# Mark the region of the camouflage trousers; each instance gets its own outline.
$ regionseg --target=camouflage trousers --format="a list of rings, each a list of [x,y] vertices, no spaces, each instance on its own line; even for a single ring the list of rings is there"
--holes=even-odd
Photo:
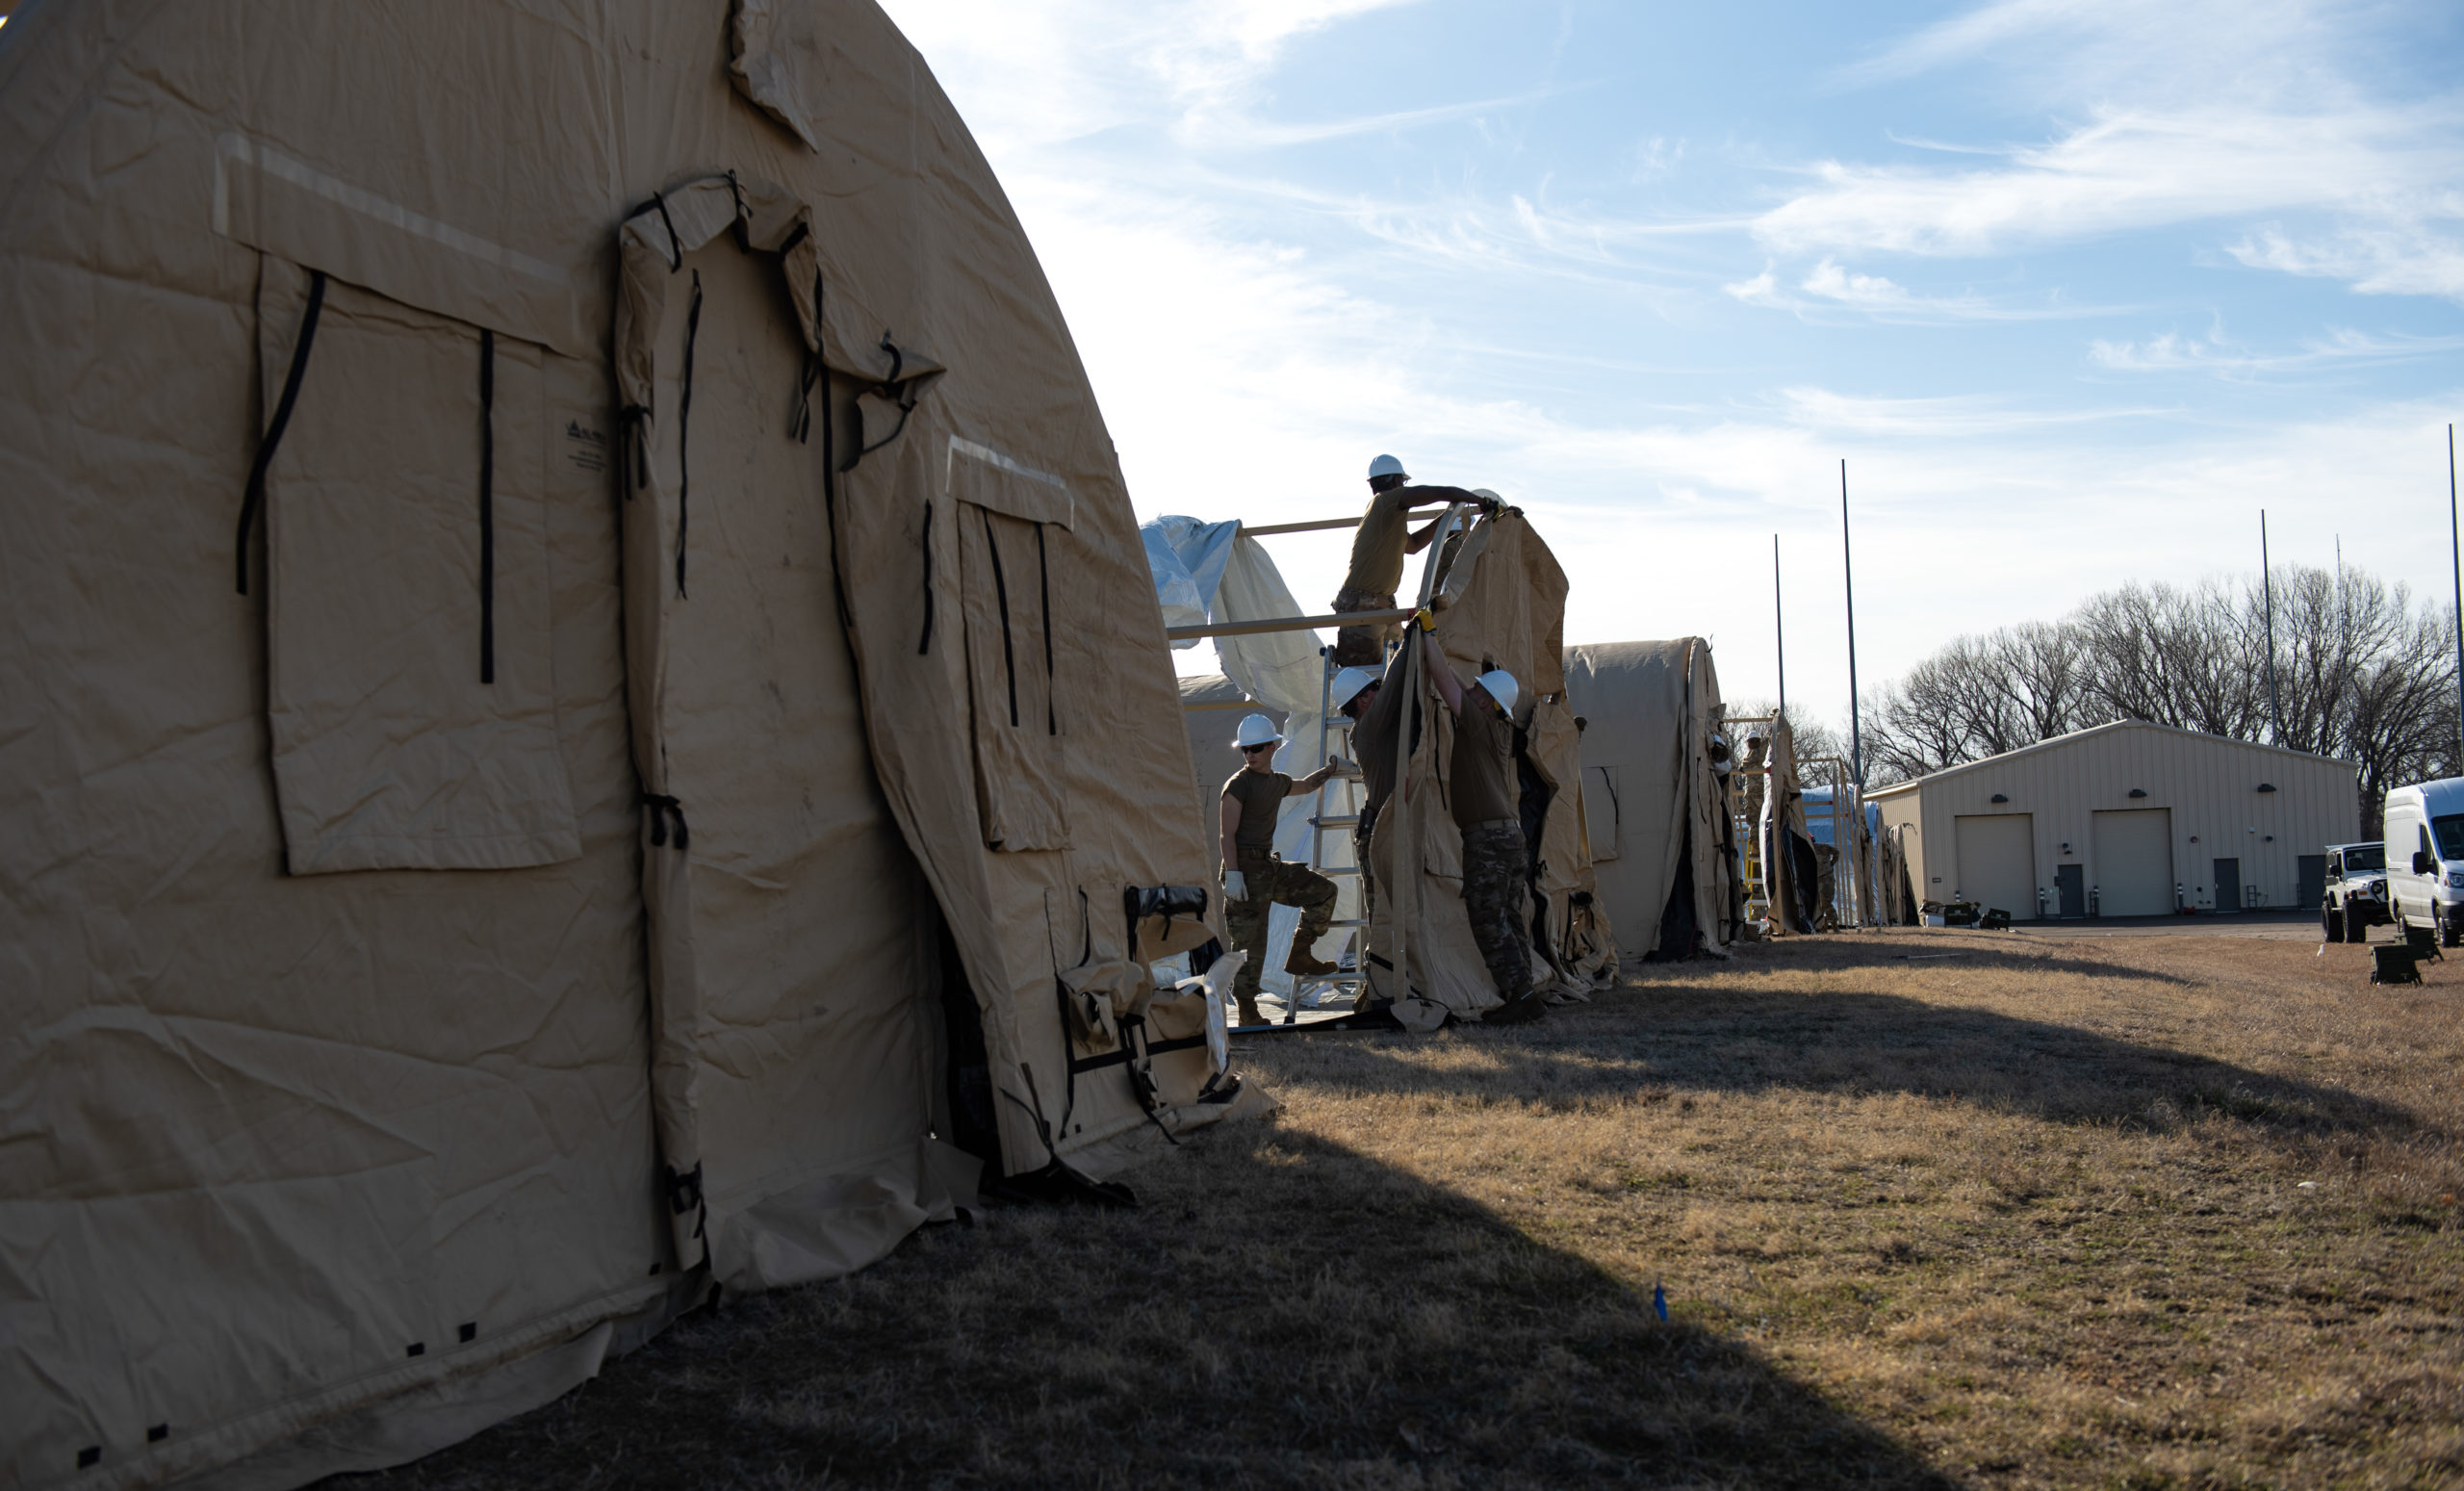
[[[1383,666],[1385,643],[1399,636],[1398,623],[1382,623],[1342,627],[1337,630],[1333,659],[1337,666]],[[1330,608],[1339,613],[1394,609],[1398,604],[1394,593],[1368,593],[1346,585],[1337,592]]]
[[[1520,822],[1497,818],[1462,828],[1463,892],[1473,935],[1501,997],[1509,1003],[1532,991],[1531,953],[1526,911],[1526,883],[1530,857]]]
[[[1235,950],[1245,950],[1250,955],[1236,977],[1234,993],[1245,1007],[1253,1003],[1259,991],[1267,946],[1270,905],[1276,902],[1298,909],[1301,914],[1293,944],[1294,952],[1307,953],[1327,930],[1333,914],[1338,888],[1331,880],[1304,865],[1273,858],[1243,858],[1238,867],[1245,879],[1246,898],[1225,903],[1224,927]]]

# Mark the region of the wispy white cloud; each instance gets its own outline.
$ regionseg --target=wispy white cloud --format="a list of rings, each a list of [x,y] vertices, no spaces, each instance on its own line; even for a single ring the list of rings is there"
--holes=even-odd
[[[1763,215],[1755,225],[1756,238],[1781,252],[1879,250],[1928,255],[1972,256],[2219,218],[2308,209],[2382,220],[2397,202],[2451,193],[2464,170],[2455,113],[2358,109],[2328,116],[2230,110],[2157,113],[2114,110],[2044,145],[2008,149],[2002,168],[1954,171],[1823,162],[1810,170],[1820,185]]]
[[[1956,66],[2081,121],[2038,143],[1947,146],[1999,159],[1992,167],[1937,167],[1822,161],[1808,168],[1817,184],[1763,216],[1755,236],[1780,253],[1892,252],[1946,256],[1987,255],[2183,225],[2258,217],[2309,219],[2245,233],[2227,251],[2247,267],[2344,280],[2359,292],[2464,297],[2464,101],[2455,93],[2397,100],[2372,89],[2401,18],[2360,0],[1998,0],[1922,29],[1841,75],[1851,87],[1904,80]]]
[[[2035,89],[2045,96],[2069,97],[2125,87],[2138,95],[2212,95],[2221,86],[2241,92],[2274,91],[2316,82],[2342,51],[2363,5],[2323,0],[2172,0],[2154,6],[2140,0],[1995,0],[1920,29],[1838,73],[1838,85],[1855,88],[1900,82],[1945,68],[2004,64],[2001,80]]]
[[[2203,338],[2167,332],[2141,342],[2096,340],[2090,343],[2091,357],[2101,366],[2120,372],[2150,373],[2189,372],[2229,377],[2248,377],[2285,373],[2311,373],[2342,366],[2419,360],[2464,349],[2464,336],[2381,336],[2342,328],[2328,336],[2304,342],[2297,350],[2269,353],[2250,351],[2214,332]]]
[[[2440,231],[2424,213],[2388,213],[2376,223],[2348,223],[2323,235],[2298,241],[2272,226],[2228,246],[2228,252],[2246,265],[2296,274],[2345,280],[2358,293],[2438,296],[2464,303],[2464,201],[2451,193],[2440,206],[2439,216],[2456,230]]]
[[[1775,267],[1767,264],[1761,272],[1746,280],[1722,285],[1723,292],[1749,305],[1791,311],[1806,319],[1822,319],[1826,313],[1846,313],[1852,317],[1903,323],[1940,324],[1980,321],[2044,321],[2114,314],[2119,308],[2065,302],[2058,294],[2040,296],[2026,302],[1964,293],[1956,296],[1919,295],[1887,277],[1850,270],[1827,256],[1806,272],[1792,293],[1779,285]]]

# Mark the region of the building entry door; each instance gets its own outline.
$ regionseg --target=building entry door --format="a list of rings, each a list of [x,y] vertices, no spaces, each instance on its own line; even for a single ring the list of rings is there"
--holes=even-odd
[[[2304,855],[2297,857],[2297,905],[2304,908],[2317,907],[2323,903],[2326,857],[2323,855]]]
[[[2238,858],[2214,860],[2213,864],[2216,909],[2219,913],[2237,912],[2242,909],[2242,891]]]
[[[2080,919],[2086,916],[2086,902],[2084,865],[2072,862],[2056,865],[2056,886],[2058,897],[2058,916],[2063,919]]]
[[[2145,810],[2101,810],[2093,811],[2089,863],[2093,875],[2101,916],[2159,915],[2174,910],[2169,811],[2161,808]]]

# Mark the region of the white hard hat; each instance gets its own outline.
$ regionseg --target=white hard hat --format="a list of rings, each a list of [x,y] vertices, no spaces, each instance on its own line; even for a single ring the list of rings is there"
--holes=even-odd
[[[1484,672],[1476,681],[1510,716],[1518,696],[1518,685],[1509,672],[1501,669]]]
[[[1330,690],[1330,707],[1339,710],[1369,686],[1382,681],[1382,672],[1372,667],[1355,665],[1347,667],[1339,672],[1333,680]]]
[[[1485,488],[1474,488],[1472,494],[1500,505],[1504,505],[1503,499],[1493,490]]]
[[[1372,462],[1369,469],[1369,476],[1373,479],[1385,476],[1408,476],[1401,462],[1393,454],[1378,454]]]
[[[1252,713],[1244,717],[1239,724],[1233,745],[1243,748],[1282,741],[1284,737],[1270,717],[1262,713]]]

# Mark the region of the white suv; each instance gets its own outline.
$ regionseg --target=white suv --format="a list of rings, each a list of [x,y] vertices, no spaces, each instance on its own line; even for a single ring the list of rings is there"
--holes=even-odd
[[[2321,913],[2325,941],[2366,942],[2369,928],[2392,921],[2387,893],[2386,854],[2383,842],[2327,846],[2324,894]]]

